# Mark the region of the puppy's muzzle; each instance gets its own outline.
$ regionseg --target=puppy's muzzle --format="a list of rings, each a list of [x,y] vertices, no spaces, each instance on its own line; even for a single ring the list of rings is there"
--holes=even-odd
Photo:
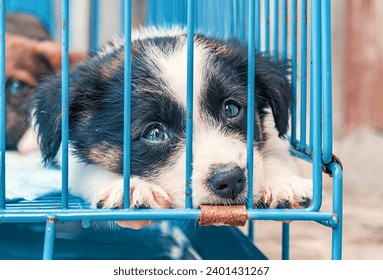
[[[246,182],[244,171],[237,165],[232,163],[225,165],[216,167],[210,175],[208,179],[208,184],[211,191],[215,194],[221,197],[226,198],[236,199],[239,194],[244,190],[245,184],[245,180]]]

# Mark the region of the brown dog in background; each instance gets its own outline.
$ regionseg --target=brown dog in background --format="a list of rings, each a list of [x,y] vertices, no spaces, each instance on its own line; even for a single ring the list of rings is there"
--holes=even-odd
[[[8,14],[6,20],[6,126],[6,149],[17,150],[23,153],[28,152],[37,148],[36,138],[28,127],[25,117],[24,105],[28,99],[32,96],[34,87],[43,77],[60,72],[61,68],[61,50],[60,46],[52,41],[47,31],[38,19],[30,15],[24,14]],[[86,59],[86,55],[81,53],[71,52],[69,55],[69,64],[76,64]]]

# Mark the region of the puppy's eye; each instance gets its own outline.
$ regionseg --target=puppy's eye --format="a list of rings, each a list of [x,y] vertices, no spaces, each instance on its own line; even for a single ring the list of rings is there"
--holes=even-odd
[[[157,123],[156,123],[148,126],[143,135],[143,138],[147,139],[149,141],[153,142],[157,142],[164,141],[169,138],[169,136],[161,125]]]
[[[18,80],[14,80],[14,81],[7,82],[7,86],[6,84],[8,94],[16,97],[21,96],[28,92],[29,87],[28,84],[22,81]]]
[[[226,117],[231,118],[237,117],[239,115],[240,111],[240,106],[233,102],[226,102],[225,105],[225,113]]]

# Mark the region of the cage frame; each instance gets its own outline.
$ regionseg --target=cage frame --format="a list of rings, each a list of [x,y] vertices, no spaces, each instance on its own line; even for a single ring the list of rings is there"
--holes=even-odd
[[[130,148],[130,76],[131,26],[132,0],[123,0],[124,16],[122,27],[125,32],[125,54],[124,100],[124,209],[91,209],[87,203],[71,204],[68,189],[68,110],[69,82],[68,77],[69,69],[68,60],[69,38],[69,0],[62,1],[62,154],[62,193],[60,209],[56,208],[57,202],[46,203],[44,208],[36,207],[33,202],[10,206],[5,199],[5,108],[6,102],[5,81],[5,24],[6,0],[0,0],[0,148],[0,223],[46,223],[43,259],[53,259],[55,235],[57,222],[81,222],[86,225],[91,221],[135,220],[198,220],[202,211],[193,208],[191,199],[192,187],[192,160],[193,118],[187,118],[187,151],[185,188],[187,195],[185,199],[185,209],[129,209]],[[291,154],[311,163],[313,168],[313,200],[310,207],[303,209],[253,209],[252,205],[253,135],[252,125],[254,112],[248,109],[248,146],[247,150],[249,177],[249,192],[247,204],[248,221],[261,220],[294,220],[315,221],[332,229],[332,259],[342,259],[342,190],[343,184],[342,165],[332,155],[331,35],[331,0],[311,0],[311,50],[310,57],[311,63],[310,88],[310,143],[306,144],[306,125],[300,131],[300,139],[298,140],[296,126],[293,125],[290,138],[290,150]],[[260,49],[259,40],[254,40],[261,34],[261,0],[247,0],[248,10],[247,35],[249,63],[248,68],[248,107],[254,109],[254,56],[256,51]],[[187,0],[187,46],[188,52],[187,115],[193,115],[193,50],[195,27],[195,0]],[[295,101],[292,110],[292,123],[297,124],[296,100],[297,54],[298,45],[296,36],[297,0],[282,0],[281,20],[287,20],[287,2],[292,4],[291,26],[292,44],[292,83]],[[321,212],[322,194],[322,171],[324,167],[333,179],[332,212]],[[283,223],[282,259],[289,259],[289,224]],[[99,0],[92,0],[92,28],[97,31]],[[302,24],[302,36],[300,49],[307,55],[307,22]],[[287,25],[282,25],[282,57],[287,58]],[[279,29],[278,18],[279,0],[274,0],[274,14],[274,28]],[[98,49],[98,32],[92,32],[91,49]],[[265,37],[267,44],[266,51],[271,52],[270,39],[270,26],[266,26]],[[308,0],[301,0],[301,16],[307,16]],[[301,92],[301,110],[306,111],[306,89]],[[266,13],[268,23],[270,8],[269,0],[263,0]],[[253,223],[250,221],[248,238],[252,241],[254,237]],[[274,51],[279,50],[279,37],[274,37]],[[300,124],[307,123],[306,114],[300,114]],[[301,67],[301,76],[307,77],[307,68]],[[306,87],[306,81],[301,81],[301,88]]]

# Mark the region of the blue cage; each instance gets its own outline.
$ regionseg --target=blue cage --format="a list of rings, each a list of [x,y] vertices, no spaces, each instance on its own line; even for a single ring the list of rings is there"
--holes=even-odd
[[[253,244],[253,220],[297,220],[314,221],[332,229],[332,259],[342,259],[342,168],[340,162],[332,153],[331,0],[146,0],[146,26],[163,26],[178,25],[187,29],[188,60],[187,113],[193,114],[192,76],[193,66],[193,34],[197,32],[221,38],[235,37],[248,46],[249,65],[248,88],[248,149],[249,191],[247,207],[248,237],[235,227],[201,227],[196,224],[202,211],[191,207],[191,195],[185,197],[186,209],[129,209],[130,145],[130,67],[132,12],[132,0],[120,1],[120,28],[125,37],[125,69],[124,94],[124,209],[90,209],[88,204],[68,193],[68,106],[68,58],[69,34],[74,29],[69,24],[70,5],[76,5],[75,1],[63,0],[61,8],[62,18],[62,42],[62,180],[60,196],[47,196],[37,200],[10,202],[6,200],[5,167],[5,108],[6,104],[5,83],[5,16],[7,12],[19,11],[35,14],[54,35],[56,20],[54,16],[54,1],[33,1],[0,0],[0,114],[0,243],[3,250],[0,258],[17,259],[104,259],[108,258],[123,259],[200,259],[264,259],[268,258]],[[313,180],[313,202],[308,208],[291,210],[275,209],[252,209],[252,192],[253,148],[252,144],[254,115],[250,108],[254,108],[254,55],[258,50],[273,56],[291,59],[292,65],[291,79],[294,95],[291,118],[290,149],[291,154],[311,163]],[[128,229],[114,232],[100,229],[95,231],[89,224],[93,221],[130,220],[166,220],[168,223],[156,224],[149,230],[133,231]],[[90,14],[91,27],[90,50],[95,52],[99,47],[100,0],[92,0]],[[185,189],[187,194],[192,194],[192,143],[193,123],[190,117],[187,121],[187,144]],[[332,212],[321,211],[322,197],[322,173],[330,174],[333,179]],[[289,224],[282,223],[282,259],[289,259]],[[239,245],[234,249],[220,246],[224,240],[231,239]],[[171,248],[179,248],[177,255],[169,253]],[[137,255],[134,249],[140,247],[141,254]],[[25,239],[25,231],[30,238]]]

